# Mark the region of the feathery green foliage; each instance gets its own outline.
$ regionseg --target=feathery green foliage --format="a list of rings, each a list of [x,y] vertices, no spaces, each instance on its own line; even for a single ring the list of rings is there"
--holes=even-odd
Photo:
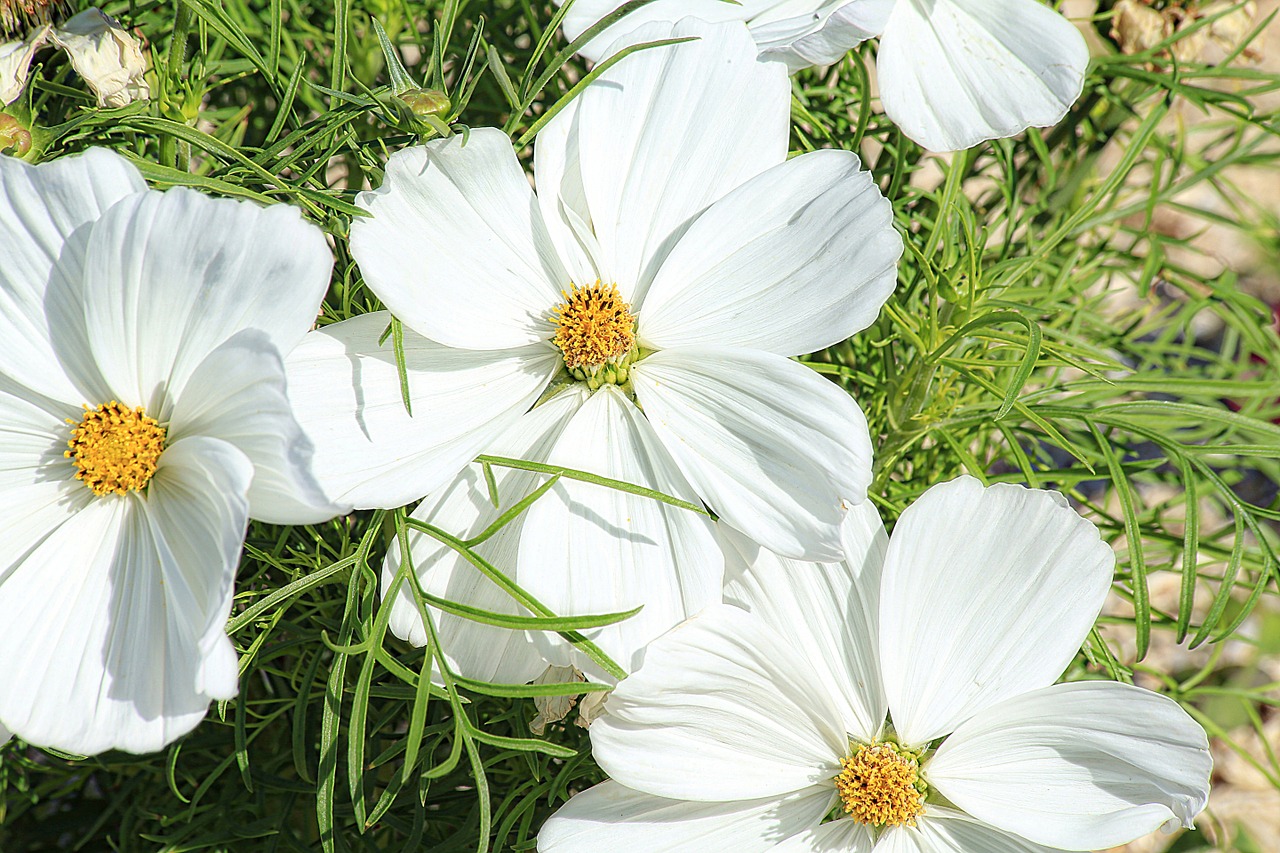
[[[1280,703],[1278,688],[1219,664],[1225,642],[1245,640],[1276,654],[1280,454],[1280,346],[1268,306],[1242,289],[1232,271],[1208,279],[1185,260],[1201,249],[1151,227],[1158,207],[1243,233],[1269,258],[1280,257],[1276,217],[1236,184],[1238,168],[1277,169],[1276,115],[1258,110],[1255,98],[1280,88],[1280,78],[1247,65],[1171,64],[1157,53],[1095,58],[1083,97],[1059,126],[943,158],[928,156],[883,118],[871,93],[873,44],[828,68],[794,78],[794,151],[835,146],[859,152],[890,200],[907,243],[897,290],[872,328],[805,361],[857,396],[879,441],[873,496],[889,522],[931,484],[962,474],[1067,491],[1119,549],[1115,591],[1133,607],[1106,616],[1068,677],[1141,678],[1177,699],[1230,748],[1241,725],[1259,729]],[[416,649],[392,636],[377,585],[382,556],[413,524],[402,512],[363,512],[307,529],[251,525],[229,630],[241,656],[241,695],[217,707],[194,733],[157,756],[62,757],[13,742],[0,749],[0,851],[531,851],[540,824],[570,793],[600,779],[585,732],[567,720],[539,738],[529,731],[534,696],[584,694],[593,685],[492,685],[445,675],[443,688],[431,684],[443,661],[438,646]],[[36,122],[34,160],[106,145],[133,159],[151,183],[297,206],[334,237],[337,265],[322,324],[379,308],[344,244],[359,188],[379,185],[387,153],[424,139],[486,125],[504,127],[528,159],[537,128],[593,78],[556,28],[556,7],[536,0],[332,0],[147,0],[106,6],[150,42],[152,101],[98,110],[61,55],[46,54],[26,97],[9,111]],[[561,620],[450,532],[418,525],[508,588],[529,612],[518,619],[429,598],[405,571],[398,579],[421,602],[494,624],[573,633],[627,614]],[[1209,650],[1202,669],[1182,672],[1145,659],[1158,637]],[[621,487],[581,473],[493,457],[485,462]],[[1182,578],[1175,606],[1153,600],[1152,580],[1169,572]],[[396,93],[419,86],[434,91],[431,110],[415,113]],[[1278,789],[1280,760],[1240,748]],[[524,495],[496,494],[503,507],[524,510]],[[1208,849],[1199,833],[1180,841],[1180,850]],[[383,41],[398,50],[404,67],[384,61]],[[1203,111],[1190,130],[1173,116]]]

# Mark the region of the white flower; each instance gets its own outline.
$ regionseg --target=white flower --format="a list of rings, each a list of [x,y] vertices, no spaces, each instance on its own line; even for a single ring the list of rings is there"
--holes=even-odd
[[[139,173],[120,156],[97,149],[37,166],[0,157],[0,340],[0,537],[6,545],[0,577],[0,723],[28,742],[87,755],[115,747],[135,752],[155,751],[197,725],[211,700],[231,698],[237,690],[236,654],[224,631],[242,541],[249,516],[277,523],[317,522],[336,513],[307,471],[310,447],[288,408],[282,356],[310,327],[328,282],[332,259],[323,235],[290,208],[211,199],[189,190],[148,191]]]
[[[122,107],[135,100],[148,98],[151,92],[144,78],[146,64],[140,42],[117,22],[94,7],[72,17],[60,26],[43,25],[34,30],[23,40],[0,43],[0,103],[9,104],[19,97],[26,85],[30,65],[37,51],[50,42],[67,51],[73,66],[95,94],[101,107]],[[44,12],[51,5],[40,0],[34,5]]]
[[[962,150],[986,139],[1009,137],[1030,127],[1056,124],[1080,95],[1089,58],[1087,43],[1074,25],[1038,0],[761,0],[739,3],[718,0],[655,0],[604,31],[581,51],[587,58],[599,59],[602,48],[642,22],[673,21],[690,14],[709,19],[745,21],[764,57],[785,62],[791,70],[835,62],[854,45],[878,35],[877,63],[879,92],[885,113],[911,138],[932,151]],[[575,39],[619,5],[619,0],[576,0],[562,21],[567,38]]]
[[[46,26],[39,29],[25,40],[0,42],[0,106],[7,105],[18,98],[25,87],[29,73],[29,68],[35,54],[47,39],[50,28]]]
[[[595,758],[614,780],[574,796],[541,830],[538,850],[549,853],[611,849],[669,853],[704,850],[875,853],[1022,853],[1109,848],[1166,825],[1189,824],[1207,802],[1211,763],[1205,732],[1171,699],[1133,686],[1095,681],[1055,684],[1093,625],[1111,581],[1114,557],[1093,526],[1072,511],[1060,494],[962,478],[930,489],[902,515],[889,542],[869,502],[851,511],[845,526],[846,560],[837,564],[804,564],[777,558],[732,531],[727,604],[717,605],[651,644],[640,669],[619,684],[590,732]],[[834,807],[841,818],[821,823]]]
[[[721,518],[793,556],[834,557],[846,503],[862,501],[870,475],[871,446],[864,417],[847,393],[788,357],[821,349],[868,326],[894,286],[901,239],[891,226],[891,209],[853,153],[823,150],[787,160],[789,85],[781,65],[760,63],[745,29],[689,19],[674,31],[700,40],[640,52],[622,60],[546,126],[536,141],[534,195],[506,136],[487,128],[395,153],[381,188],[357,199],[373,216],[353,222],[351,244],[369,286],[406,326],[405,357],[414,417],[405,414],[391,341],[379,345],[389,314],[364,315],[317,331],[288,360],[300,419],[319,447],[317,474],[336,494],[360,507],[396,507],[434,492],[413,514],[458,534],[488,525],[495,516],[477,468],[460,471],[479,452],[517,456],[588,471],[710,506]],[[561,615],[645,608],[639,617],[591,634],[625,661],[648,640],[720,596],[722,560],[705,516],[582,481],[563,480],[484,549],[531,593]],[[430,592],[475,593],[498,607],[507,596],[430,540],[415,536],[423,549],[414,560]],[[546,477],[501,470],[499,489],[509,505]],[[399,635],[425,640],[415,613],[407,606],[392,622]],[[504,641],[474,640],[489,672],[512,662],[491,657]],[[571,386],[531,411],[557,373]],[[526,661],[529,678],[541,669],[534,655]]]

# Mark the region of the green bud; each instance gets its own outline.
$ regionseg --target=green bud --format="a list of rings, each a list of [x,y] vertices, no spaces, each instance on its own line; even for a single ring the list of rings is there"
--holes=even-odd
[[[8,154],[15,157],[22,157],[30,151],[33,143],[30,131],[25,127],[13,116],[6,114],[0,113],[0,153]]]
[[[433,89],[413,88],[395,95],[406,104],[414,115],[419,117],[430,116],[442,117],[448,115],[452,107],[450,99],[443,92]]]

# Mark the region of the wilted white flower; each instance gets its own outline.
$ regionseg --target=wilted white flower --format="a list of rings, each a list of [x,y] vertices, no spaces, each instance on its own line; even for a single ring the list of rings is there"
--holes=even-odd
[[[100,107],[122,107],[133,101],[150,97],[149,86],[145,80],[146,60],[142,53],[140,42],[116,21],[95,8],[84,10],[57,27],[49,23],[50,12],[59,4],[40,0],[30,5],[33,13],[18,15],[27,5],[13,0],[0,0],[0,6],[6,11],[4,33],[15,34],[20,24],[35,25],[25,39],[0,43],[0,103],[7,104],[17,99],[25,88],[31,63],[37,51],[46,45],[51,44],[66,50],[73,66],[97,97]]]
[[[1011,136],[1031,127],[1057,123],[1080,95],[1089,56],[1083,36],[1069,21],[1037,0],[746,0],[740,3],[721,0],[657,0],[628,15],[587,45],[582,53],[598,60],[602,48],[645,21],[675,21],[687,15],[746,23],[765,58],[784,61],[791,70],[834,62],[860,42],[878,35],[877,61],[879,90],[885,113],[911,138],[932,151],[962,150],[983,140]],[[564,18],[564,33],[573,40],[622,4],[620,0],[576,0]]]
[[[761,63],[744,28],[689,19],[674,30],[699,40],[638,52],[612,68],[542,130],[535,148],[536,196],[505,134],[484,128],[395,153],[380,189],[357,200],[372,215],[352,223],[352,247],[368,285],[406,326],[404,351],[413,416],[406,414],[385,312],[319,329],[288,360],[300,418],[319,446],[317,475],[342,499],[363,507],[396,507],[431,493],[412,515],[467,537],[497,518],[478,465],[457,473],[479,452],[511,456],[583,470],[710,506],[727,523],[749,531],[780,552],[817,559],[838,554],[838,527],[848,504],[862,500],[870,477],[871,444],[863,415],[846,392],[790,358],[839,342],[871,323],[894,286],[902,241],[893,228],[891,209],[853,153],[828,149],[787,160],[789,85],[781,65]],[[644,643],[720,596],[722,559],[705,516],[637,495],[567,478],[479,549],[557,614],[581,614],[645,608],[636,618],[588,633],[625,665]],[[429,592],[491,609],[516,607],[506,594],[438,542],[414,533],[414,564]],[[524,640],[458,619],[469,639],[442,644],[470,677],[528,680],[544,666],[536,654],[521,658],[507,646]],[[502,469],[497,490],[512,503],[546,476]],[[407,594],[392,620],[393,630],[421,644],[427,637]],[[395,575],[400,553],[393,548],[383,582]]]
[[[310,327],[328,283],[332,259],[323,235],[291,208],[212,199],[189,190],[149,191],[138,172],[119,155],[98,149],[36,166],[0,157],[0,351],[0,535],[7,549],[0,566],[0,723],[28,742],[86,755],[115,747],[135,752],[155,751],[196,726],[211,700],[234,697],[238,680],[235,650],[224,630],[248,517],[281,523],[317,522],[337,513],[308,472],[310,447],[289,410],[282,356]]]
[[[650,644],[640,669],[618,685],[591,731],[594,757],[613,780],[577,795],[546,823],[538,838],[542,853],[603,850],[870,853],[1028,853],[1110,848],[1164,826],[1190,825],[1207,801],[1211,763],[1205,732],[1174,701],[1119,682],[1056,683],[1094,624],[1111,582],[1114,557],[1093,526],[1073,512],[1060,494],[963,478],[931,488],[902,515],[889,541],[870,503],[851,510],[844,529],[846,558],[839,564],[805,564],[776,557],[730,530],[727,599]]]

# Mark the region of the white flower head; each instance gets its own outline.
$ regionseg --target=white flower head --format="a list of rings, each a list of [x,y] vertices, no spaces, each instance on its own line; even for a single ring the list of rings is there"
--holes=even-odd
[[[851,152],[827,150],[787,159],[789,85],[782,66],[760,62],[745,29],[688,19],[675,26],[674,35],[697,40],[642,51],[621,60],[548,124],[535,141],[535,195],[505,134],[486,128],[395,153],[381,188],[356,202],[373,215],[353,222],[351,244],[367,284],[406,326],[404,351],[414,415],[405,414],[391,343],[378,345],[389,315],[362,316],[318,331],[288,359],[301,419],[326,456],[317,474],[357,507],[395,507],[432,493],[413,515],[450,531],[479,533],[497,517],[478,467],[463,469],[478,452],[522,458],[583,470],[710,506],[723,520],[796,557],[835,558],[844,508],[863,499],[870,476],[871,443],[863,414],[846,392],[788,357],[824,348],[870,325],[894,286],[902,245],[887,202]],[[706,517],[648,498],[566,478],[482,548],[496,566],[515,567],[519,583],[558,614],[615,612],[645,605],[638,617],[591,634],[624,664],[644,643],[720,596],[723,560]],[[433,539],[415,536],[414,564],[430,592],[484,606],[513,607],[506,595]],[[531,677],[543,666],[534,655],[518,666],[475,629],[469,673]],[[497,468],[504,509],[546,477]],[[422,643],[423,629],[407,599],[392,627]],[[566,386],[531,411],[558,375]],[[395,573],[399,552],[393,548],[387,576]]]
[[[879,91],[885,113],[911,138],[932,151],[962,150],[986,139],[1009,137],[1031,127],[1056,124],[1081,94],[1089,53],[1083,36],[1072,23],[1038,0],[743,0],[654,0],[610,27],[582,48],[583,55],[598,61],[604,47],[623,36],[635,44],[643,39],[625,33],[648,21],[672,21],[691,14],[711,20],[739,20],[747,25],[764,58],[784,61],[791,70],[835,62],[855,45],[878,36],[877,62]],[[575,0],[562,22],[567,38],[575,39],[622,4],[619,0]]]
[[[88,9],[55,26],[49,23],[50,14],[61,4],[38,0],[29,6],[41,12],[41,17],[29,20],[15,14],[11,23],[4,17],[5,30],[16,32],[19,24],[38,23],[23,40],[0,42],[0,104],[9,104],[16,100],[25,88],[31,63],[37,51],[49,43],[66,50],[73,67],[95,93],[100,107],[122,107],[133,101],[150,97],[149,86],[144,77],[147,67],[140,42],[114,19],[95,8]],[[12,0],[0,0],[0,11],[7,12],[12,4],[20,12],[26,4]]]
[[[844,527],[846,559],[836,564],[804,564],[774,556],[733,531],[725,531],[731,554],[725,604],[714,606],[651,644],[640,669],[618,685],[590,732],[595,758],[614,780],[575,796],[541,829],[541,853],[618,849],[668,853],[705,850],[875,853],[1023,853],[1110,848],[1166,825],[1189,825],[1207,802],[1211,760],[1204,731],[1174,701],[1155,693],[1115,682],[1056,683],[1091,629],[1110,584],[1115,559],[1092,525],[1072,511],[1060,494],[963,478],[931,488],[901,516],[890,541],[869,502],[851,511]]]
[[[310,327],[328,284],[332,258],[322,233],[290,208],[208,198],[189,190],[149,191],[136,169],[116,154],[98,149],[36,166],[0,157],[0,339],[0,534],[7,546],[0,570],[0,723],[30,743],[88,755],[114,747],[140,753],[159,749],[198,724],[211,700],[231,698],[237,690],[237,656],[223,628],[231,607],[233,580],[249,516],[277,523],[315,523],[337,513],[308,471],[311,448],[289,410],[282,356]]]

